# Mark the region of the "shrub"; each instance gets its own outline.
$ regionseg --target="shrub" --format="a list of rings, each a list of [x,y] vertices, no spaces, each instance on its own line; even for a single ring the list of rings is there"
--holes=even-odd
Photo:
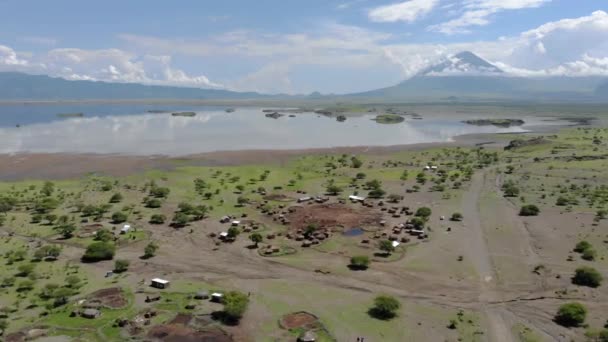
[[[381,198],[387,193],[383,190],[384,189],[379,188],[376,188],[369,191],[368,196],[371,198],[376,198],[374,199]]]
[[[426,207],[421,207],[416,211],[415,216],[420,217],[426,219],[431,216],[432,212],[430,208]]]
[[[109,203],[118,203],[122,201],[123,199],[123,195],[119,193],[114,193],[116,194],[113,194],[109,201]]]
[[[59,246],[51,245],[46,245],[41,247],[34,252],[34,258],[38,260],[48,259],[55,260],[59,256],[61,252],[61,248]]]
[[[595,269],[591,267],[581,267],[576,269],[575,274],[572,279],[572,283],[578,285],[582,286],[586,286],[595,288],[600,286],[603,279],[602,275]]]
[[[334,184],[331,184],[327,186],[326,190],[327,194],[332,195],[337,195],[343,191],[343,190],[341,187]]]
[[[114,238],[114,234],[107,229],[104,228],[96,232],[95,236],[95,240],[99,241],[103,241],[105,242],[110,241]]]
[[[556,201],[556,205],[559,206],[566,206],[570,203],[569,199],[562,196],[560,196]]]
[[[153,242],[151,242],[145,247],[144,251],[144,255],[143,258],[147,259],[155,256],[156,253],[158,249],[159,248],[157,244]]]
[[[365,256],[354,256],[350,259],[350,263],[349,268],[353,269],[354,270],[364,270],[368,268],[370,263],[369,257]]]
[[[259,243],[262,242],[263,238],[261,234],[259,233],[254,233],[250,235],[249,238],[255,245],[256,249],[257,248]]]
[[[597,252],[592,248],[587,248],[589,249],[584,250],[581,256],[584,260],[591,261],[595,260]]]
[[[578,253],[582,253],[586,250],[592,248],[592,245],[588,242],[583,240],[583,241],[578,242],[574,249],[574,251]]]
[[[540,213],[540,209],[535,205],[525,205],[521,207],[519,214],[521,216],[536,216]]]
[[[162,204],[162,203],[159,199],[155,198],[150,198],[145,201],[145,206],[149,208],[160,208]]]
[[[85,262],[93,262],[105,260],[109,260],[113,259],[115,252],[115,246],[113,243],[100,241],[98,242],[94,242],[87,246],[85,253],[81,259]]]
[[[114,272],[119,273],[121,273],[127,271],[130,264],[129,260],[119,259],[115,261],[114,268]]]
[[[64,239],[70,239],[72,236],[73,238],[73,233],[75,232],[76,228],[73,224],[67,224],[57,227],[57,229]]]
[[[379,249],[383,251],[388,255],[394,251],[395,249],[391,241],[387,240],[383,240],[379,242]]]
[[[184,227],[188,224],[190,220],[188,215],[182,212],[176,212],[174,216],[172,221],[172,225],[177,228]]]
[[[165,187],[153,187],[150,191],[150,195],[157,198],[165,198],[169,195],[170,191],[170,189]]]
[[[232,324],[236,324],[240,319],[247,309],[249,302],[248,296],[240,292],[234,291],[226,293],[223,297],[223,302],[224,306],[222,314],[223,314],[223,320],[227,323]]]
[[[126,213],[122,212],[114,212],[111,218],[112,218],[113,223],[118,224],[125,222],[126,222],[128,217]]]
[[[384,320],[388,320],[394,318],[397,314],[397,312],[401,306],[398,300],[390,296],[383,295],[381,296],[377,296],[374,300],[374,305],[368,312],[369,315],[375,318]]]
[[[152,224],[164,224],[166,220],[166,216],[162,214],[156,214],[152,215],[149,222]]]
[[[579,303],[574,302],[562,305],[558,310],[555,317],[555,322],[565,327],[575,327],[579,326],[585,322],[587,311],[583,305]]]
[[[452,214],[451,219],[453,221],[462,221],[463,219],[463,215],[460,213],[457,212]]]

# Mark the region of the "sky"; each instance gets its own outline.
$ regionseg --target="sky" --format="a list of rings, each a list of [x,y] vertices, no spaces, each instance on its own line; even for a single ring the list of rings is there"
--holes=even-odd
[[[349,93],[391,86],[415,75],[421,70],[462,51],[471,51],[502,69],[509,75],[529,77],[608,75],[608,0],[305,0],[172,0],[115,0],[93,1],[71,0],[0,0],[0,71],[16,71],[70,79],[167,85],[275,93],[306,94],[316,91],[323,93]]]

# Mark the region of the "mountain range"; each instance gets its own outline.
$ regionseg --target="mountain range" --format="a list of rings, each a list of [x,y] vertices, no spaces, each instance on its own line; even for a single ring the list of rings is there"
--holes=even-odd
[[[41,75],[34,75],[12,72],[0,72],[0,100],[72,100],[95,99],[103,100],[146,99],[228,100],[299,99],[341,101],[345,100],[372,101],[461,101],[465,102],[488,101],[570,102],[608,102],[608,78],[599,76],[579,77],[556,76],[539,78],[521,77],[511,75],[471,52],[465,51],[445,58],[439,62],[419,72],[414,76],[394,86],[354,94],[338,95],[323,95],[316,92],[307,96],[277,95],[268,95],[251,92],[237,92],[225,90],[146,85],[130,83],[113,83],[89,81],[73,81]]]

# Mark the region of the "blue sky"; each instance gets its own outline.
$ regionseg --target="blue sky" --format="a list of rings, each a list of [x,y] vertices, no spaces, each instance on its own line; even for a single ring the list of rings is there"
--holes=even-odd
[[[608,74],[608,0],[412,0],[406,1],[350,0],[166,1],[149,1],[0,0],[0,70],[47,74],[64,78],[221,88],[267,92],[309,93],[316,90],[326,93],[344,93],[388,86],[410,77],[423,68],[462,50],[470,50],[514,75],[529,76],[567,75],[576,76]]]

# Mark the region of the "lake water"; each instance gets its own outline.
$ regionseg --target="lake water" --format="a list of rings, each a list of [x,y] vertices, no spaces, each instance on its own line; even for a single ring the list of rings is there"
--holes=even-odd
[[[346,146],[377,146],[440,142],[448,142],[458,135],[480,133],[522,132],[534,125],[547,124],[546,118],[517,115],[527,121],[523,127],[499,128],[491,126],[479,127],[461,123],[463,119],[497,117],[495,113],[469,113],[465,111],[451,112],[447,110],[426,112],[416,111],[424,117],[420,121],[407,116],[405,122],[397,124],[379,124],[372,120],[376,114],[350,117],[344,122],[339,122],[335,119],[311,113],[298,114],[294,117],[284,116],[278,119],[266,118],[261,108],[238,108],[232,113],[226,113],[223,107],[203,107],[140,105],[6,105],[0,106],[0,153],[40,152],[45,153],[104,153],[140,155],[183,155],[215,151],[255,149],[292,149]],[[194,111],[198,114],[194,117],[173,117],[170,113],[152,114],[147,110]],[[57,113],[84,113],[85,117],[73,118],[58,118]]]

